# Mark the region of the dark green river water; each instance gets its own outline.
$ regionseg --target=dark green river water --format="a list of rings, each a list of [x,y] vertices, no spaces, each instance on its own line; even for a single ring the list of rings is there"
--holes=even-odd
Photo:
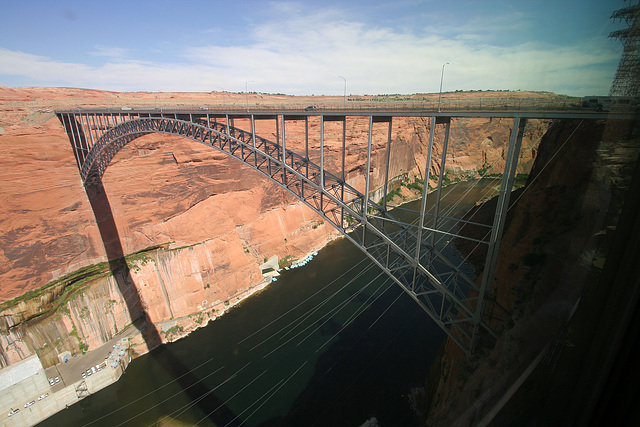
[[[238,425],[255,426],[358,426],[375,416],[380,426],[409,426],[417,424],[407,396],[413,388],[423,387],[429,368],[445,335],[416,303],[379,271],[362,252],[344,238],[328,245],[304,267],[282,272],[279,280],[212,323],[179,341],[159,348],[133,361],[118,382],[44,421],[40,426],[97,426],[190,425],[213,426]],[[447,187],[441,210],[454,208],[458,213],[467,210],[496,186],[495,179],[461,183]],[[455,250],[448,250],[450,258],[461,260]],[[418,210],[418,201],[404,206]],[[396,210],[394,216],[412,215]]]

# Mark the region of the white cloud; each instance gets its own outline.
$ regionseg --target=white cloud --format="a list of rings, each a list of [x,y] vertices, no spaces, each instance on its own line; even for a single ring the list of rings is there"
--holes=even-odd
[[[88,53],[95,56],[102,56],[111,58],[115,58],[119,59],[126,58],[133,51],[130,49],[115,47],[109,47],[100,45],[96,45],[92,51]]]
[[[447,39],[432,30],[420,34],[406,33],[388,28],[372,27],[357,21],[341,19],[339,11],[327,10],[314,14],[304,13],[289,4],[278,4],[281,18],[246,27],[249,44],[242,46],[222,46],[214,44],[185,48],[182,57],[168,62],[149,62],[123,60],[132,56],[130,50],[117,47],[96,46],[93,54],[107,59],[99,66],[57,61],[53,59],[0,48],[0,74],[24,76],[41,85],[79,86],[115,90],[163,90],[208,91],[213,90],[244,91],[246,81],[252,81],[250,91],[296,94],[341,94],[343,87],[342,74],[347,80],[349,94],[436,92],[439,87],[441,67],[444,62],[450,62],[446,69],[443,90],[468,89],[502,89],[547,90],[571,94],[607,93],[620,55],[604,37],[587,42],[555,46],[531,42],[508,45],[494,45],[477,37],[478,31],[521,19],[513,14],[508,18],[497,16],[490,22],[477,23]]]

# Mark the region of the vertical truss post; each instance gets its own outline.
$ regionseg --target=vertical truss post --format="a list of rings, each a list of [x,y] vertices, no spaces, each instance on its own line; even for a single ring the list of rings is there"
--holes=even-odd
[[[283,178],[283,183],[286,187],[287,183],[286,176],[286,158],[285,137],[285,116],[283,113],[281,117],[282,123],[282,152],[281,159],[283,166],[282,170]]]
[[[308,160],[309,158],[309,135],[308,120],[308,116],[305,116],[305,159]],[[308,165],[307,167],[307,176],[308,174]]]
[[[387,141],[386,154],[385,177],[384,181],[383,198],[383,209],[385,213],[387,210],[387,201],[388,187],[389,173],[390,163],[391,143],[392,121],[392,117],[390,117],[389,120],[388,137]]]
[[[106,123],[106,117],[103,115],[105,114],[100,114],[97,116],[98,120],[98,127],[101,131],[101,133],[107,132],[106,131],[107,128]],[[100,132],[99,135],[100,137]]]
[[[305,116],[305,172],[305,177],[309,178],[309,133],[308,120],[308,116]],[[301,184],[301,195],[304,200],[305,195],[304,194],[304,181],[301,181],[300,186]]]
[[[342,158],[341,181],[341,201],[344,201],[344,189],[346,181],[345,165],[346,151],[346,114],[343,118],[343,122],[342,145]],[[341,215],[340,222],[342,227],[344,223],[344,207],[341,207],[340,212],[341,210]]]
[[[431,119],[428,148],[427,156],[424,175],[423,191],[420,208],[418,228],[416,249],[414,258],[413,273],[411,288],[412,292],[415,292],[417,276],[417,267],[420,261],[421,246],[424,221],[426,210],[430,172],[434,138],[436,121],[436,117],[432,115]]]
[[[367,151],[367,155],[365,177],[365,188],[363,210],[363,224],[362,231],[363,229],[362,241],[363,245],[367,245],[365,240],[368,217],[369,194],[370,188],[370,176],[371,160],[372,142],[373,120],[373,116],[370,115],[369,118],[368,138]]]
[[[87,119],[88,125],[89,128],[91,133],[90,134],[92,143],[92,147],[96,142],[99,138],[98,135],[96,131],[97,126],[96,125],[96,116],[94,115],[90,115],[92,116],[87,115]]]
[[[257,165],[258,159],[257,161],[256,146],[255,123],[255,119],[253,114],[251,114],[251,123],[252,143],[254,151],[254,165],[257,169]]]
[[[76,126],[80,135],[82,136],[81,139],[81,143],[85,143],[82,145],[84,151],[85,149],[87,154],[90,150],[89,142],[87,140],[87,136],[85,131],[83,122],[82,113],[78,113],[76,117],[76,121],[77,125]]]
[[[476,344],[478,330],[482,317],[484,302],[487,292],[491,289],[494,276],[497,258],[510,198],[512,188],[515,177],[526,120],[515,116],[511,132],[507,156],[496,209],[494,216],[494,220],[486,257],[483,275],[478,297],[478,304],[473,316],[474,328],[471,346],[471,351],[473,351]]]
[[[83,165],[85,160],[90,150],[90,149],[86,140],[86,135],[81,131],[76,114],[77,113],[73,113],[73,122],[75,126],[76,133],[78,137],[80,151],[82,154],[82,163]]]
[[[280,136],[279,125],[278,116],[277,113],[275,117],[276,133],[276,159],[280,159]]]
[[[320,182],[319,180],[320,189],[323,190],[324,188],[324,116],[321,116],[320,129],[320,169],[319,174],[320,172]],[[320,194],[322,198],[322,190]]]
[[[97,114],[94,116],[95,126],[96,138],[96,142],[99,140],[106,131],[106,129],[103,124],[102,120],[103,116],[103,114]]]
[[[432,229],[437,230],[438,219],[441,197],[443,180],[445,172],[445,167],[447,154],[449,134],[450,129],[451,117],[440,117],[436,120],[446,120],[445,125],[445,134],[443,144],[442,155],[436,199],[434,211],[433,225]],[[435,239],[437,233],[433,232],[431,241],[432,247],[436,248],[435,247]]]
[[[81,151],[79,147],[77,142],[75,133],[73,129],[72,122],[72,114],[65,114],[67,115],[62,115],[65,128],[68,134],[70,134],[75,157],[79,170],[82,170],[84,160],[81,156]],[[66,117],[66,122],[64,121]]]

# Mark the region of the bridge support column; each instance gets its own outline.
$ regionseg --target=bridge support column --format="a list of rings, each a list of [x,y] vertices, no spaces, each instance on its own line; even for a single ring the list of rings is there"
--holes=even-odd
[[[309,129],[308,116],[305,116],[305,154],[304,158],[305,164],[305,176],[309,177]],[[301,183],[301,194],[303,201],[305,198],[305,192],[304,194],[305,183],[303,180]]]
[[[432,158],[434,137],[436,122],[436,117],[432,115],[431,120],[427,156],[426,163],[423,176],[424,180],[418,223],[416,246],[414,258],[413,275],[411,286],[411,291],[415,292],[418,273],[417,271],[420,258],[422,238],[427,201],[430,175],[430,170]]]
[[[320,188],[323,189],[324,187],[324,171],[325,173],[324,166],[324,116],[321,116],[320,127],[320,157],[319,184]]]
[[[287,167],[286,166],[286,157],[285,134],[285,116],[284,113],[281,117],[282,134],[282,138],[281,157],[279,157],[282,162],[283,166]],[[287,185],[286,170],[287,169],[283,168],[282,172],[283,174],[283,178],[282,176],[283,183],[285,186]]]
[[[344,116],[343,119],[342,147],[342,158],[341,181],[341,200],[344,201],[344,191],[346,178],[345,169],[346,145],[346,116]],[[341,207],[340,210],[341,213],[340,218],[340,223],[343,224],[345,219],[344,214],[344,207]]]
[[[516,173],[523,136],[527,119],[516,117],[513,122],[506,161],[499,194],[489,243],[485,262],[485,266],[479,291],[478,300],[474,316],[474,329],[472,338],[471,351],[473,352],[477,344],[479,330],[481,326],[485,303],[485,300],[493,285],[495,270],[500,244],[509,205],[510,197]],[[491,328],[486,327],[487,331],[491,331]]]
[[[255,154],[256,144],[255,123],[255,119],[253,113],[251,116],[251,127],[252,141],[252,145],[254,149],[254,155],[253,153],[254,159],[254,165],[257,169],[257,163],[258,165],[257,159],[257,155]]]
[[[368,218],[369,197],[370,187],[370,178],[372,142],[373,120],[373,116],[369,116],[368,140],[367,147],[367,156],[365,174],[365,187],[363,207],[362,217],[363,219],[362,236],[362,240],[363,244],[366,244],[366,233]]]
[[[386,151],[385,178],[384,183],[383,198],[382,202],[385,213],[387,210],[387,197],[388,191],[389,171],[390,165],[391,145],[392,123],[392,119],[390,116],[389,120],[388,135]]]
[[[438,183],[436,197],[435,207],[433,221],[433,230],[437,230],[438,220],[442,192],[442,188],[446,167],[445,169],[450,129],[451,121],[451,117],[439,117],[436,122],[445,123],[445,133],[442,148],[442,156]],[[431,243],[432,247],[435,247],[435,232],[432,232],[432,236]]]

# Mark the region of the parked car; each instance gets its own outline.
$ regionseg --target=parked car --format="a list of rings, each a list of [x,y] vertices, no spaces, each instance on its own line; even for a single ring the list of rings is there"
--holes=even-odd
[[[307,106],[305,109],[305,111],[309,111],[316,110],[317,108],[316,106],[312,105],[311,106]]]
[[[24,405],[24,409],[25,408],[29,407],[35,403],[35,401],[31,401],[27,403]]]
[[[47,397],[48,397],[48,393],[46,393],[42,395],[38,398],[38,401],[42,400]]]
[[[59,377],[55,377],[54,381],[56,382],[54,383],[58,383],[60,381]]]
[[[19,412],[19,409],[13,409],[8,413],[8,417],[10,417],[15,414]]]

